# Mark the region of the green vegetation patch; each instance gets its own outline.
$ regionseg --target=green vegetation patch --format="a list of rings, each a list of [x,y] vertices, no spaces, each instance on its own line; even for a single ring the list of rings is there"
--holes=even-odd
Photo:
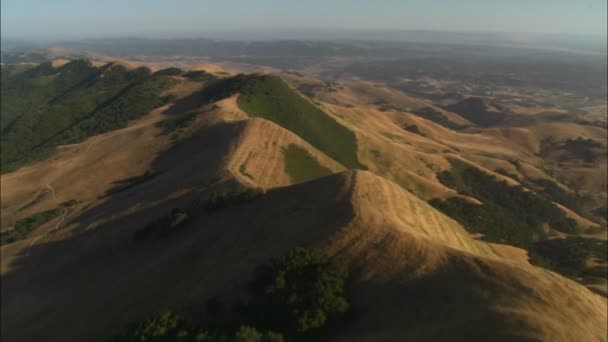
[[[170,116],[170,117],[159,122],[159,126],[163,129],[163,133],[167,134],[181,128],[188,126],[200,113],[197,111],[191,111],[186,113],[175,115]]]
[[[244,176],[252,180],[254,180],[254,177],[246,171],[246,163],[242,164],[241,164],[239,168],[239,172]]]
[[[289,251],[280,259],[272,260],[270,264],[258,267],[251,285],[253,299],[249,304],[249,316],[258,326],[267,327],[272,327],[289,335],[294,334],[308,333],[321,328],[333,319],[347,311],[350,305],[345,294],[345,289],[348,272],[345,266],[336,262],[317,250],[312,250],[298,247]]]
[[[575,221],[571,219],[549,199],[519,186],[513,186],[461,161],[451,158],[452,169],[438,174],[438,179],[445,185],[457,190],[462,194],[479,199],[484,204],[480,205],[455,197],[444,200],[435,199],[430,201],[432,205],[458,221],[475,233],[483,233],[483,240],[509,244],[528,250],[532,262],[540,266],[546,267],[567,276],[583,273],[584,262],[589,256],[595,241],[581,238],[561,240],[550,240],[542,226],[547,223],[554,229],[568,233],[576,233],[579,229]]]
[[[174,208],[169,215],[164,216],[135,231],[134,236],[134,240],[139,241],[148,239],[155,237],[165,238],[177,231],[190,221],[192,215],[188,211],[177,208]]]
[[[63,211],[79,202],[75,200],[70,200],[53,209],[34,214],[17,222],[13,228],[13,229],[6,231],[0,233],[0,245],[9,244],[21,240],[26,239],[34,230],[62,214]]]
[[[357,142],[354,133],[340,124],[314,104],[293,89],[277,76],[265,75],[241,75],[220,79],[211,79],[202,90],[185,99],[178,101],[172,110],[183,112],[196,109],[201,106],[221,100],[236,94],[240,94],[237,103],[240,108],[251,116],[267,119],[296,134],[327,155],[349,168],[356,169],[367,169],[359,161],[357,155]],[[185,77],[191,77],[189,72]]]
[[[283,150],[285,161],[285,172],[289,175],[292,182],[297,183],[305,182],[314,179],[329,175],[333,172],[332,171],[324,167],[306,150],[294,144],[291,144]]]
[[[255,188],[251,188],[246,190],[238,192],[212,192],[209,196],[207,200],[206,207],[207,211],[212,212],[219,211],[224,209],[228,207],[239,205],[251,202],[263,195],[263,190]]]
[[[266,75],[262,76],[256,75],[249,76],[236,76],[233,81],[239,83],[238,90],[240,94],[238,101],[239,107],[252,116],[265,118],[293,132],[326,154],[349,168],[358,169],[366,168],[357,159],[357,143],[354,133],[341,125],[311,102],[296,92],[278,77]]]
[[[159,95],[177,81],[165,75],[151,75],[147,69],[143,68],[128,70],[121,66],[109,64],[99,68],[93,67],[88,61],[76,60],[57,68],[46,63],[18,74],[3,82],[1,107],[2,129],[1,143],[2,147],[2,172],[12,171],[25,164],[45,158],[59,145],[77,143],[91,136],[124,127],[129,121],[137,118],[168,101]]]
[[[223,303],[216,297],[207,302],[204,308],[207,320],[189,320],[185,315],[170,310],[142,321],[129,324],[125,330],[110,341],[119,342],[135,341],[234,342],[269,342],[326,340],[340,322],[351,306],[345,291],[348,279],[348,272],[345,266],[319,251],[298,247],[289,251],[282,257],[257,267],[249,286],[249,296],[247,300],[234,303]],[[200,312],[202,308],[194,308],[193,311]]]
[[[559,186],[557,183],[547,179],[531,179],[529,184],[531,188],[540,187],[538,190],[539,194],[553,201],[561,204],[581,214],[584,204],[584,197],[568,191]]]
[[[608,252],[608,242],[603,240],[592,239],[577,237],[562,238],[539,241],[535,243],[531,248],[530,254],[533,262],[539,265],[555,270],[560,273],[572,277],[594,276],[606,278],[606,266],[600,266],[586,268],[586,262],[591,258],[596,258],[604,263]]]
[[[526,191],[522,186],[511,186],[501,180],[457,159],[451,159],[452,169],[438,174],[438,179],[445,185],[457,190],[459,193],[479,199],[483,203],[486,210],[503,212],[507,215],[511,216],[524,222],[531,232],[542,230],[542,224],[547,223],[554,229],[568,233],[575,233],[578,229],[575,221],[567,217],[565,213],[548,199],[531,191]],[[488,231],[483,233],[492,233]]]

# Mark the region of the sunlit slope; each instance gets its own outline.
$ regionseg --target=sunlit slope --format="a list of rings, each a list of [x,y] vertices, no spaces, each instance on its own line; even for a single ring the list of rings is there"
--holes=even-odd
[[[269,75],[251,74],[253,75],[239,75],[214,82],[206,89],[198,95],[202,100],[222,100],[235,94],[239,94],[237,101],[238,107],[251,116],[267,119],[292,132],[347,168],[365,168],[358,162],[356,137],[353,133],[292,88],[277,76]]]
[[[235,149],[228,154],[226,167],[231,171],[234,176],[244,183],[264,188],[269,188],[287,185],[302,181],[313,179],[325,173],[315,173],[315,167],[324,169],[326,174],[342,170],[343,166],[331,159],[308,143],[289,131],[269,121],[262,119],[251,119],[246,121],[242,131],[235,139]],[[295,148],[300,149],[304,155],[290,156],[289,151]],[[311,176],[302,178],[293,175],[298,172],[308,172]],[[300,166],[295,170],[289,169],[287,162],[295,163]],[[307,164],[306,160],[300,161],[299,159],[311,159]]]

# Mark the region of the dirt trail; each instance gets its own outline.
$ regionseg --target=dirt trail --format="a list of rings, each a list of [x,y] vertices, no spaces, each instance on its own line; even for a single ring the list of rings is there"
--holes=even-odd
[[[32,248],[36,245],[39,240],[43,239],[56,232],[64,221],[67,216],[69,212],[69,208],[65,207],[63,210],[60,218],[55,225],[53,229],[46,233],[40,235],[34,238],[30,243],[27,249],[26,255],[29,255]],[[46,188],[48,188],[51,192],[53,200],[56,204],[55,190],[50,184],[46,184]]]

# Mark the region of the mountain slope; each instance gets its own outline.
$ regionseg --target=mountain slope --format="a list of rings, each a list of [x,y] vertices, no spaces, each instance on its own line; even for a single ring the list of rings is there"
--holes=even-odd
[[[506,211],[506,216],[529,216],[553,201],[577,206],[577,199],[567,186],[552,182],[537,151],[542,151],[541,128],[469,128],[456,131],[414,114],[367,104],[382,95],[402,106],[427,106],[394,90],[355,87],[362,100],[349,106],[347,93],[331,104],[331,93],[318,95],[324,101],[315,103],[272,75],[213,76],[201,71],[187,72],[171,68],[144,75],[144,81],[158,77],[171,83],[145,95],[156,98],[150,102],[138,96],[118,97],[116,104],[132,105],[130,99],[140,99],[146,104],[122,121],[121,111],[95,112],[90,117],[104,122],[117,117],[123,126],[99,126],[104,133],[88,137],[77,135],[72,145],[53,146],[55,154],[1,176],[2,229],[49,209],[55,214],[20,240],[1,246],[2,338],[13,341],[48,340],[103,340],[119,332],[126,324],[162,310],[176,309],[204,319],[206,303],[211,299],[241,298],[256,267],[296,246],[318,247],[350,268],[351,319],[331,337],[338,341],[418,340],[567,341],[606,340],[606,299],[569,279],[530,264],[527,250],[482,241],[493,236],[478,235],[425,202],[434,199],[454,199],[478,208],[491,208],[492,200],[506,197],[478,193],[492,184],[506,193],[528,194],[525,209]],[[566,264],[578,261],[600,265],[605,261],[576,254],[581,245],[601,252],[603,244],[572,231],[556,237],[551,230],[531,239]],[[160,234],[142,236],[141,232],[177,210],[188,217],[185,223]],[[122,75],[108,85],[123,86],[123,75],[140,70],[124,63],[106,64]],[[595,153],[606,146],[576,138],[579,131],[561,143],[591,144]],[[446,177],[459,170],[454,161],[468,165],[451,183]],[[606,133],[577,126],[581,134],[591,132],[596,141]],[[79,87],[80,91],[99,90],[100,78],[94,75],[91,88]],[[365,165],[370,171],[343,171]],[[71,65],[55,62],[50,71]],[[453,114],[451,123],[468,123]],[[48,124],[41,116],[35,130]],[[543,217],[533,228],[545,229]],[[35,114],[26,111],[16,121]],[[603,279],[600,267],[594,280]],[[500,233],[523,228],[516,225]]]
[[[151,74],[147,68],[130,69],[121,64],[109,63],[101,67],[97,67],[86,61],[73,61],[56,67],[51,63],[44,64],[14,76],[3,82],[2,95],[2,127],[2,172],[14,169],[26,163],[44,158],[50,154],[56,146],[78,142],[90,136],[102,133],[125,126],[127,122],[147,113],[165,102],[160,95],[167,88],[176,82],[167,76]]]
[[[156,206],[141,210],[69,239],[46,243],[32,248],[26,261],[13,260],[12,271],[3,274],[2,298],[3,338],[18,341],[54,336],[59,340],[89,340],[109,336],[127,322],[169,307],[185,308],[220,294],[227,295],[244,290],[246,281],[256,265],[297,245],[319,245],[349,265],[355,274],[353,301],[358,318],[344,333],[336,336],[335,340],[372,341],[380,339],[415,340],[440,340],[446,338],[508,340],[550,340],[554,341],[593,340],[604,337],[605,300],[575,283],[543,270],[479,255],[484,252],[453,222],[451,229],[436,228],[436,219],[419,221],[427,215],[414,215],[417,219],[407,222],[405,212],[422,210],[437,217],[442,215],[393,184],[366,172],[348,172],[269,192],[254,202],[213,214],[198,212],[195,219],[182,233],[167,239],[133,244],[132,233],[150,217],[145,213],[160,210]],[[34,317],[38,317],[28,330],[22,327]],[[387,210],[383,205],[388,200],[395,208]],[[409,203],[393,202],[409,198]],[[53,309],[61,302],[62,311]],[[24,308],[23,297],[29,298]]]

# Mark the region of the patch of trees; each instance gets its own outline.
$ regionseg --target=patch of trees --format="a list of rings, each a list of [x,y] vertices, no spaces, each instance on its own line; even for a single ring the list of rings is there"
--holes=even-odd
[[[240,327],[233,333],[229,335],[224,335],[212,334],[205,330],[197,327],[188,319],[181,314],[171,311],[167,311],[140,322],[136,322],[129,324],[125,331],[110,340],[110,342],[132,342],[136,341],[155,342],[284,342],[283,335],[270,331],[261,332],[254,327],[244,325]]]
[[[592,214],[596,215],[596,216],[600,217],[604,220],[608,220],[608,207],[604,206],[605,207],[599,207],[592,210]]]
[[[584,198],[566,190],[561,187],[556,183],[550,180],[546,179],[530,179],[531,187],[536,186],[539,194],[548,199],[566,206],[567,207],[576,211],[581,212],[584,202]]]
[[[32,232],[37,228],[48,222],[62,214],[63,211],[79,202],[75,200],[71,200],[61,204],[59,207],[32,215],[26,218],[17,221],[13,228],[0,233],[0,245],[9,244],[27,238],[31,232]]]
[[[419,126],[413,125],[407,125],[404,129],[409,132],[419,135],[424,136],[426,136],[426,134],[417,127]]]
[[[248,203],[253,201],[260,197],[264,193],[262,189],[254,188],[250,188],[243,191],[230,191],[212,192],[209,196],[207,200],[206,207],[207,211],[212,212],[219,211],[232,206]]]
[[[476,198],[485,205],[477,207],[487,212],[487,217],[491,218],[493,212],[501,212],[505,215],[498,215],[502,221],[507,215],[524,223],[526,227],[520,228],[528,231],[532,234],[537,231],[541,231],[543,223],[547,223],[554,229],[568,233],[572,233],[578,230],[576,222],[570,218],[550,200],[531,191],[527,191],[521,186],[513,186],[459,160],[451,158],[452,169],[438,174],[438,178],[443,184],[456,190],[462,194]],[[457,199],[448,206],[443,206],[437,201],[432,202],[440,208],[453,211],[459,204]],[[483,228],[474,224],[470,229]],[[474,222],[475,218],[469,218]],[[493,220],[498,224],[498,220]]]
[[[129,70],[117,65],[109,64],[99,68],[94,67],[87,61],[77,60],[56,68],[46,63],[18,74],[3,82],[1,107],[2,125],[2,172],[11,171],[27,163],[45,158],[59,145],[78,143],[87,137],[123,127],[130,121],[143,115],[169,100],[160,96],[162,92],[177,81],[162,75],[152,75],[144,68]]]
[[[487,127],[500,124],[504,122],[508,114],[492,110],[487,100],[477,97],[470,97],[459,102],[445,107],[446,110],[456,113],[475,124],[482,127]],[[494,102],[493,107],[499,110],[501,109]]]
[[[154,75],[159,76],[179,76],[183,74],[183,71],[180,69],[176,67],[167,67],[169,68],[162,69],[154,73]]]
[[[444,184],[457,190],[461,193],[478,199],[484,204],[480,205],[455,197],[444,200],[433,199],[430,204],[452,217],[474,232],[484,234],[483,239],[491,242],[506,243],[528,250],[531,262],[539,266],[545,267],[570,277],[593,274],[605,274],[605,268],[588,271],[585,267],[585,261],[594,256],[604,260],[606,253],[606,243],[597,240],[583,238],[549,239],[542,225],[546,223],[556,230],[568,233],[577,232],[579,228],[574,220],[567,218],[564,212],[556,206],[550,200],[531,191],[526,191],[522,186],[512,186],[461,161],[451,159],[452,169],[438,175],[439,180]],[[546,186],[550,188],[558,185],[552,184]]]
[[[599,143],[591,139],[587,139],[580,137],[575,139],[571,139],[567,140],[564,144],[564,149],[576,157],[581,159],[586,162],[590,163],[595,162],[602,153],[597,151],[597,149],[601,149],[603,146]]]
[[[158,219],[135,231],[134,236],[134,240],[139,241],[154,238],[165,238],[172,234],[173,234],[189,222],[192,216],[188,211],[177,208],[173,208],[169,214]]]
[[[532,262],[554,270],[560,273],[571,277],[596,276],[606,278],[606,266],[598,266],[591,268],[586,268],[586,262],[591,258],[596,258],[604,262],[608,253],[608,241],[578,237],[569,237],[562,239],[558,238],[535,242],[530,249],[530,255]]]
[[[168,311],[143,321],[130,324],[125,331],[113,339],[114,342],[133,341],[175,341],[278,342],[286,340],[305,340],[316,341],[326,339],[336,327],[340,325],[350,307],[345,288],[347,284],[348,274],[346,267],[318,250],[307,249],[298,247],[289,251],[283,256],[257,268],[250,283],[248,300],[232,304],[230,308],[216,299],[210,300],[206,306],[208,320],[194,322],[175,312]]]
[[[165,119],[159,122],[158,126],[163,129],[163,133],[167,134],[181,128],[187,127],[198,115],[203,113],[200,109],[196,109],[184,113],[172,115]],[[220,107],[214,104],[210,107],[203,111],[208,111],[217,109]]]
[[[494,171],[500,174],[518,181],[520,180],[518,175],[515,174],[503,168],[499,168]]]
[[[185,77],[191,81],[200,82],[208,82],[216,79],[216,77],[211,74],[204,71],[202,70],[198,70],[200,71],[190,71],[184,74],[184,78]]]

